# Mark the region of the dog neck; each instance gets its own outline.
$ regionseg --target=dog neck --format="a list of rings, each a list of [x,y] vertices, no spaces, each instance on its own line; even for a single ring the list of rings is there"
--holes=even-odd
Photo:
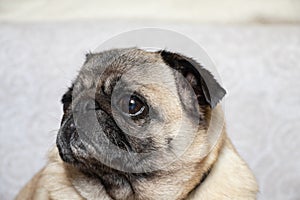
[[[258,191],[258,189],[255,178],[245,162],[239,156],[228,138],[226,138],[225,142],[216,161],[210,171],[204,182],[197,186],[189,195],[185,200],[211,199],[224,199],[224,197],[228,197],[228,199],[256,199],[256,195]]]
[[[193,190],[200,187],[205,183],[210,175],[211,169],[217,158],[224,139],[223,134],[219,141],[215,147],[204,159],[183,165],[179,166],[175,164],[167,169],[155,172],[153,174],[141,175],[123,174],[107,173],[100,176],[89,176],[80,172],[80,174],[73,171],[77,169],[71,169],[68,165],[69,178],[74,186],[80,194],[82,196],[87,199],[100,199],[104,196],[109,199],[136,199],[134,200],[143,199],[186,199]],[[95,194],[87,192],[92,190],[99,191],[98,196],[94,198]]]
[[[199,167],[203,167],[204,163],[198,166],[196,165],[183,167],[179,170],[176,170],[172,172],[157,172],[156,174],[148,176],[133,176],[127,177],[123,175],[109,174],[104,175],[100,178],[95,176],[91,176],[81,172],[76,168],[68,164],[62,163],[68,180],[70,181],[70,185],[73,185],[79,195],[85,199],[95,200],[98,199],[126,199],[130,200],[147,199],[185,199],[191,192],[195,188],[201,187],[201,185],[205,183],[210,174],[210,164],[208,168],[198,170]],[[196,169],[194,172],[191,172],[191,168]],[[61,162],[59,158],[56,159]]]
[[[135,176],[135,175],[113,174],[107,173],[97,177],[89,174],[83,173],[77,168],[71,165],[64,163],[60,158],[56,147],[50,156],[50,162],[53,163],[53,162],[62,167],[65,172],[66,180],[71,181],[68,184],[74,187],[80,197],[91,200],[98,199],[166,199],[164,200],[173,199],[184,199],[196,188],[202,187],[211,175],[210,170],[213,164],[216,160],[218,156],[219,150],[222,146],[224,140],[223,133],[218,143],[212,151],[203,159],[199,160],[197,155],[194,155],[194,151],[192,148],[191,152],[187,152],[188,156],[195,156],[195,162],[182,164],[183,163],[175,163],[165,170],[156,172],[152,175],[141,175]],[[195,142],[194,146],[196,147],[199,143]]]
[[[251,194],[256,192],[255,180],[246,165],[236,153],[229,140],[225,138],[226,140],[224,145],[220,142],[212,152],[204,159],[199,163],[188,166],[183,166],[180,170],[151,176],[141,176],[134,179],[126,180],[122,180],[119,176],[108,174],[100,180],[96,178],[91,178],[74,167],[64,163],[59,157],[56,148],[50,159],[51,165],[48,167],[57,166],[61,166],[61,176],[66,176],[63,180],[68,180],[68,183],[62,183],[61,188],[66,188],[66,185],[74,187],[78,195],[78,199],[117,199],[142,199],[186,199],[190,200],[199,199],[208,199],[215,196],[221,198],[223,194],[234,195],[229,193],[240,189],[240,193]],[[251,180],[253,184],[243,184],[246,182],[251,183]],[[49,190],[53,192],[58,190]],[[234,187],[235,190],[229,189]],[[210,188],[214,188],[212,192]],[[119,185],[120,187],[115,187]]]

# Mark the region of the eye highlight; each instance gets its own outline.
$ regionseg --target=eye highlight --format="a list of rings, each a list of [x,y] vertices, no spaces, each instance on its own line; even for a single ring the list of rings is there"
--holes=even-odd
[[[135,117],[140,116],[146,114],[147,106],[140,98],[135,95],[124,95],[119,101],[119,106],[122,112],[126,115],[131,117]]]

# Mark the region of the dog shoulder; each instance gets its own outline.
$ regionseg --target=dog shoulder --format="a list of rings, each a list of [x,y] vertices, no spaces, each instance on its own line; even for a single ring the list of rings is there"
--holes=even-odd
[[[37,173],[22,189],[16,197],[15,200],[26,200],[45,199],[49,199],[49,196],[47,190],[46,190],[42,187],[40,187],[40,180],[44,169],[43,169]]]
[[[53,148],[49,154],[49,160],[46,166],[33,177],[21,191],[18,195],[15,200],[54,200],[63,199],[84,200],[77,192],[72,185],[72,184],[67,176],[66,169],[63,163],[59,157],[58,154],[57,148]]]
[[[213,167],[209,175],[206,179],[190,196],[189,200],[212,199],[255,199],[258,191],[258,186],[255,178],[253,174],[245,162],[238,154],[232,144],[230,140],[227,138],[218,158]]]

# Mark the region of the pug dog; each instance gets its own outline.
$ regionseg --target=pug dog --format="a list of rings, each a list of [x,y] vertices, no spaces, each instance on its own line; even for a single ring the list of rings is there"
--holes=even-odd
[[[60,129],[57,136],[56,147],[50,151],[48,164],[33,177],[17,196],[17,200],[31,199],[38,200],[48,199],[55,200],[69,199],[76,200],[86,199],[91,200],[178,200],[182,199],[195,200],[220,199],[256,199],[258,188],[254,175],[235,149],[227,135],[224,123],[224,117],[220,102],[226,93],[210,72],[193,59],[180,54],[163,50],[152,52],[136,48],[126,48],[109,50],[99,53],[93,53],[87,54],[85,62],[77,77],[70,88],[62,97],[63,113]]]

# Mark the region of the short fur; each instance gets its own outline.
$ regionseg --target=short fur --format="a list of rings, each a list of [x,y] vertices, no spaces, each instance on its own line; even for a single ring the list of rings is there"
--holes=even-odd
[[[192,200],[209,199],[256,199],[258,188],[255,178],[247,165],[238,154],[226,134],[225,125],[220,131],[220,135],[214,145],[209,139],[208,130],[212,114],[217,122],[223,122],[223,113],[221,107],[218,103],[225,94],[225,90],[221,87],[209,72],[193,60],[184,56],[165,51],[155,52],[148,52],[134,48],[116,49],[95,54],[89,54],[86,61],[73,85],[63,97],[64,114],[57,138],[57,146],[50,151],[48,163],[20,192],[15,200],[32,199],[50,199],[54,200],[63,199],[85,199],[94,200],[98,199],[157,200],[161,199],[165,200],[184,199]],[[134,119],[128,122],[122,118],[114,108],[113,95],[121,93],[124,85],[126,89],[136,92],[151,106],[152,116],[141,119]],[[155,168],[163,165],[169,153],[182,147],[182,140],[186,140],[192,131],[195,135],[191,143],[179,158],[162,168]],[[100,125],[101,129],[87,127],[87,133],[78,130],[86,125],[84,121],[88,121],[88,127],[94,121],[88,114],[93,109],[94,116]],[[148,153],[157,150],[162,154],[150,156],[147,162],[143,159],[136,161],[132,154]],[[106,150],[103,146],[112,144],[131,154],[127,156],[123,156],[118,152]],[[116,166],[122,166],[123,171],[104,164],[98,159],[103,156],[111,162],[120,161]],[[148,137],[141,138],[126,134],[122,128],[125,123],[130,133],[140,134],[140,127],[144,128],[142,133]],[[174,135],[177,130],[184,136],[178,140]],[[211,131],[218,131],[213,126]],[[192,116],[198,116],[197,121]],[[103,142],[107,137],[108,143]],[[76,127],[79,122],[80,128]]]

